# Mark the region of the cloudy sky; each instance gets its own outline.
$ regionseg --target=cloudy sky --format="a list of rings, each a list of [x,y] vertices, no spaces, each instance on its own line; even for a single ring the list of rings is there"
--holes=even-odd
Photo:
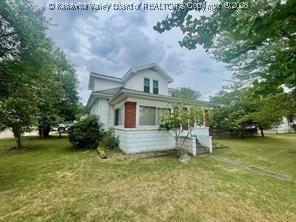
[[[79,92],[83,103],[86,103],[90,92],[87,88],[89,72],[95,72],[120,77],[124,75],[128,69],[134,66],[156,62],[167,71],[173,77],[174,81],[170,87],[187,86],[200,91],[205,99],[212,95],[220,89],[224,83],[224,80],[229,79],[231,74],[227,71],[224,64],[218,63],[214,60],[200,47],[190,51],[179,46],[178,41],[182,39],[182,33],[177,29],[160,34],[153,30],[154,25],[169,15],[170,11],[113,11],[109,12],[97,11],[71,11],[49,10],[47,5],[51,3],[56,4],[63,1],[47,0],[36,0],[39,6],[45,7],[45,12],[47,17],[52,19],[51,23],[55,24],[48,31],[49,36],[64,50],[67,56],[75,65],[80,83]],[[100,1],[96,0],[95,3],[100,3]]]

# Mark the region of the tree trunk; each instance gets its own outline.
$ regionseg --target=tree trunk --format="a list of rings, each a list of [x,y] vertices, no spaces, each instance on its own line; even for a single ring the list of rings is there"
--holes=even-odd
[[[181,148],[180,153],[178,160],[182,163],[185,163],[189,161],[190,159],[190,157],[187,152],[184,148]]]
[[[264,137],[263,127],[261,126],[259,127],[261,134],[261,136]]]
[[[16,149],[20,149],[21,147],[21,137],[19,136],[17,137],[15,137],[16,147]]]
[[[241,126],[240,131],[240,138],[242,138],[243,140],[244,136],[244,131],[245,127],[243,126]]]
[[[51,127],[52,126],[48,125],[44,127],[41,126],[37,127],[39,128],[39,136],[44,138],[49,137],[49,135]]]
[[[12,129],[15,139],[16,149],[20,149],[21,147],[21,129],[20,129],[17,127],[13,127]]]

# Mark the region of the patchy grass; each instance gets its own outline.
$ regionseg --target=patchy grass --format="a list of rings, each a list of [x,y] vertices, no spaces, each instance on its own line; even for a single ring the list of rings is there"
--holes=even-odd
[[[0,139],[0,197],[0,221],[174,221],[296,221],[296,169],[296,135],[282,135],[242,140],[226,140],[218,141],[230,148],[217,150],[214,154],[204,157],[193,158],[189,164],[181,165],[173,155],[147,159],[137,159],[136,157],[124,155],[120,152],[106,151],[109,158],[104,160],[100,158],[96,150],[89,151],[85,150],[76,151],[72,149],[66,138],[53,138],[42,140],[35,138],[25,138],[24,145],[28,148],[22,152],[6,151],[15,144],[11,139]],[[238,159],[242,162],[262,167],[280,173],[288,175],[291,179],[286,181],[245,168],[219,161],[220,158]]]

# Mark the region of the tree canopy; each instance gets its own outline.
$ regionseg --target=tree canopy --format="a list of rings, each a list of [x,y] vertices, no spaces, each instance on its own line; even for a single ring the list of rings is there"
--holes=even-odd
[[[263,97],[254,93],[255,91],[244,89],[228,92],[220,92],[220,94],[211,98],[211,102],[216,105],[212,111],[211,109],[211,126],[215,128],[226,129],[244,129],[251,126],[258,127],[261,131],[263,137],[263,129],[269,129],[277,126],[282,122],[282,118],[293,115],[296,105],[295,100],[289,95],[284,93],[280,93]]]
[[[221,0],[221,7],[216,11],[207,16],[200,16],[201,8],[185,8],[185,10],[177,8],[171,13],[171,16],[160,22],[153,28],[161,33],[176,27],[180,28],[184,36],[180,43],[181,46],[191,50],[196,48],[197,44],[201,45],[208,52],[217,60],[228,64],[229,68],[234,72],[234,79],[233,84],[236,88],[238,85],[253,84],[257,86],[257,90],[268,94],[278,90],[283,84],[290,88],[296,87],[296,65],[295,61],[296,55],[295,41],[296,21],[296,2],[292,0],[283,1],[279,0],[264,0],[260,1],[246,0],[226,1],[230,4],[226,7]],[[204,3],[204,0],[184,0],[183,3]]]
[[[197,100],[200,96],[201,98],[201,93],[198,91],[194,90],[189,87],[179,87],[177,88],[176,89],[176,94],[175,92],[176,97],[181,98],[179,99],[192,100]]]
[[[197,45],[201,45],[210,55],[218,61],[224,62],[233,73],[233,78],[229,85],[224,87],[227,89],[211,99],[218,104],[212,114],[212,124],[217,127],[232,128],[239,128],[251,123],[259,125],[261,129],[275,126],[279,124],[284,116],[292,116],[296,114],[296,98],[295,94],[296,88],[296,48],[295,44],[296,36],[296,2],[292,0],[283,1],[279,0],[264,0],[260,1],[248,0],[240,0],[236,1],[221,1],[216,11],[206,15],[201,15],[202,7],[185,7],[185,9],[177,8],[164,20],[157,23],[154,29],[160,33],[176,28],[180,29],[184,35],[183,39],[179,42],[181,46],[191,50],[195,49]],[[206,4],[206,0],[183,0],[185,6]],[[290,89],[284,94],[284,87]]]
[[[73,119],[72,109],[73,111],[78,104],[77,87],[77,81],[74,68],[66,58],[62,51],[56,47],[52,41],[47,37],[46,33],[49,23],[43,15],[43,10],[34,7],[30,1],[24,0],[12,1],[4,0],[0,2],[0,104],[0,125],[2,129],[9,127],[13,130],[17,142],[16,146],[20,148],[20,139],[21,135],[28,127],[35,126],[39,126],[39,128],[47,128],[51,124],[59,117]]]

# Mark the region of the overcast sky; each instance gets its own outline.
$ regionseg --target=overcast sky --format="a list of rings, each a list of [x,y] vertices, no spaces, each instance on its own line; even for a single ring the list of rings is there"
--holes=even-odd
[[[176,29],[160,34],[153,30],[154,25],[169,15],[170,11],[114,11],[110,12],[94,11],[68,11],[48,10],[48,4],[51,3],[63,2],[52,0],[36,0],[38,5],[46,8],[45,12],[47,17],[52,19],[51,23],[56,24],[48,30],[49,36],[63,49],[67,56],[75,65],[80,83],[79,89],[80,97],[85,105],[90,92],[87,88],[89,76],[89,72],[95,72],[120,77],[124,75],[131,67],[155,62],[163,68],[171,75],[174,81],[169,87],[187,86],[200,91],[205,99],[212,95],[220,89],[224,83],[224,80],[230,78],[230,74],[226,69],[224,64],[218,63],[205,53],[202,47],[190,51],[179,46],[178,41],[182,39],[182,33]],[[97,3],[100,1],[92,1]]]

